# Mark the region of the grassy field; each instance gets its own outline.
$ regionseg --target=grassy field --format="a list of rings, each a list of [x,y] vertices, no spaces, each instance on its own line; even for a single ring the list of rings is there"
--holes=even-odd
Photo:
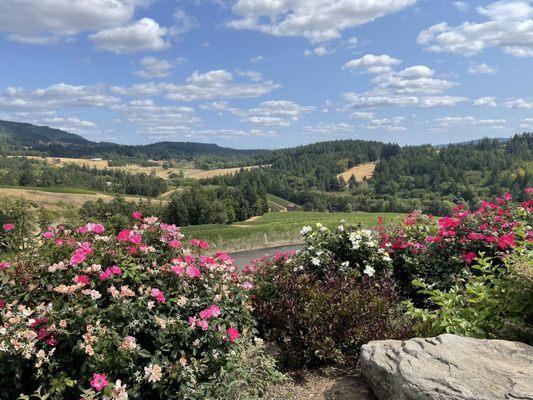
[[[369,178],[372,176],[376,166],[376,163],[363,163],[347,170],[336,176],[339,178],[341,175],[346,182],[349,180],[352,175],[355,175],[357,181],[361,181],[364,177]]]
[[[181,167],[163,168],[163,161],[151,161],[160,165],[159,166],[151,167],[143,167],[139,165],[130,164],[123,166],[110,167],[108,160],[96,160],[76,158],[48,157],[42,157],[30,156],[29,158],[44,160],[51,165],[59,167],[68,164],[75,164],[92,168],[103,169],[115,169],[134,173],[138,173],[142,172],[148,174],[154,173],[161,178],[168,179],[171,173],[178,174],[183,173],[185,178],[198,179],[208,178],[217,176],[221,176],[234,173],[240,170],[240,168],[227,168],[208,170],[204,170],[186,167]],[[249,166],[244,169],[258,168],[260,166]]]
[[[315,224],[319,222],[330,228],[336,227],[342,219],[348,223],[359,224],[368,227],[375,226],[380,215],[386,223],[392,222],[404,215],[392,213],[335,213],[295,211],[295,212],[272,213],[256,218],[252,221],[241,222],[231,225],[206,225],[182,227],[182,232],[189,238],[197,238],[206,240],[217,248],[231,251],[242,250],[274,245],[297,242],[301,240],[299,233],[303,226]]]
[[[296,210],[300,209],[301,207],[287,200],[277,196],[271,194],[267,194],[267,198],[269,202],[270,202],[272,207],[275,211],[279,211]]]

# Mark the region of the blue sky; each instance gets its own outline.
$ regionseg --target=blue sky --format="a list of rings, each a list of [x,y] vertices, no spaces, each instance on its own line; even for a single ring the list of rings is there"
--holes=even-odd
[[[210,142],[238,148],[274,148],[334,139],[371,139],[409,144],[454,142],[484,137],[507,137],[522,131],[533,131],[533,0],[468,1],[428,0],[1,0],[0,11],[0,118],[51,126],[71,131],[93,140],[126,143],[147,143],[164,140]]]

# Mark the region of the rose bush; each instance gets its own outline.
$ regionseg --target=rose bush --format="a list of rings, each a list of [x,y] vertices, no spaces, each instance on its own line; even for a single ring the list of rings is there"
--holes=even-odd
[[[487,257],[491,257],[494,265],[503,267],[503,259],[517,248],[525,246],[533,240],[533,233],[531,229],[531,214],[533,210],[533,200],[526,200],[520,204],[513,202],[509,193],[502,198],[498,198],[494,202],[484,201],[479,209],[471,211],[460,205],[455,207],[452,215],[439,218],[414,212],[400,224],[389,229],[381,229],[381,247],[389,253],[393,263],[393,275],[405,296],[419,298],[416,287],[411,284],[414,279],[422,279],[437,289],[449,289],[464,269],[470,270],[476,258],[482,253]],[[525,194],[531,196],[530,190]]]
[[[204,255],[207,243],[193,240],[188,246],[177,226],[161,223],[155,218],[144,218],[136,212],[134,226],[109,236],[102,225],[90,223],[73,230],[62,227],[50,227],[42,234],[39,245],[17,255],[15,259],[0,263],[0,398],[14,400],[21,394],[44,393],[51,399],[154,399],[218,399],[244,395],[254,399],[264,393],[270,380],[277,378],[273,365],[254,341],[254,320],[250,312],[249,295],[252,283],[249,277],[239,273],[227,254]]]
[[[276,343],[280,349],[280,359],[287,367],[295,367],[334,363],[356,363],[360,346],[371,340],[408,337],[410,332],[410,320],[404,316],[404,308],[391,276],[391,260],[371,231],[361,229],[355,226],[341,225],[333,232],[319,224],[315,228],[305,227],[301,231],[306,243],[304,249],[297,254],[286,254],[260,260],[247,267],[247,271],[254,276],[254,313],[266,338]]]

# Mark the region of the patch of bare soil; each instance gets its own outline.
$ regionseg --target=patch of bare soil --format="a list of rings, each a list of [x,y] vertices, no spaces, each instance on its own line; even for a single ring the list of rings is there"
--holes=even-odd
[[[289,375],[288,381],[273,388],[271,398],[277,400],[365,400],[377,400],[363,377],[356,371],[344,371],[338,368],[330,367]]]

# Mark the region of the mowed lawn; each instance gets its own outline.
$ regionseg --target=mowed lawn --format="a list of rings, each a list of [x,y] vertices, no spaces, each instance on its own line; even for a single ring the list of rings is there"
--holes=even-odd
[[[182,227],[181,229],[188,239],[195,238],[206,240],[215,248],[229,251],[249,249],[296,242],[301,240],[299,233],[303,226],[320,223],[332,229],[336,227],[343,220],[351,224],[360,224],[365,227],[371,227],[376,225],[380,216],[383,218],[384,223],[391,223],[406,215],[394,213],[367,213],[363,212],[343,213],[311,212],[294,211],[296,212],[270,213],[257,218],[252,221],[238,222],[232,225],[205,225]]]

